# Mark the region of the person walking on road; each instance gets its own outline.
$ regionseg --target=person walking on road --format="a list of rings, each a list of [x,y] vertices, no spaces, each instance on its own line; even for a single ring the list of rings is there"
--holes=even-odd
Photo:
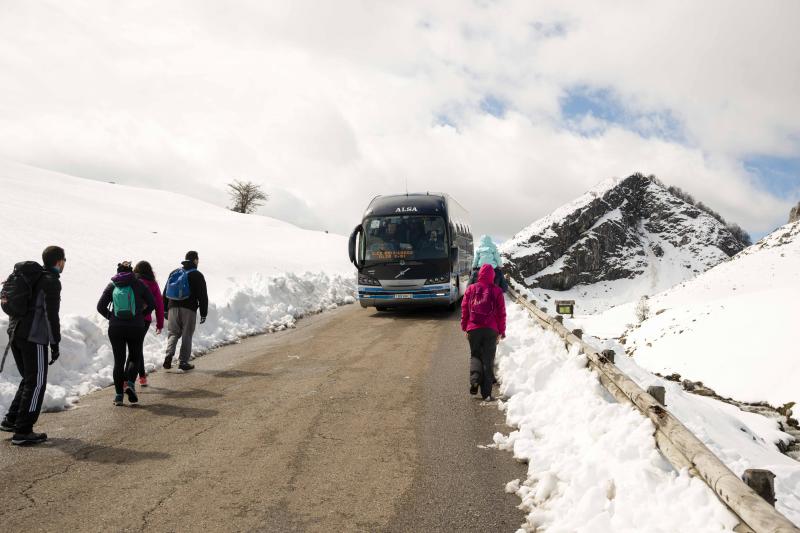
[[[482,235],[480,239],[479,244],[475,251],[472,267],[473,271],[470,282],[475,284],[478,270],[484,265],[488,264],[492,266],[494,270],[494,283],[500,287],[505,293],[509,288],[502,271],[502,258],[496,246],[489,235]]]
[[[9,339],[3,363],[10,347],[19,373],[22,378],[8,411],[0,424],[0,430],[13,433],[11,442],[15,445],[37,444],[47,440],[46,433],[34,433],[33,428],[38,420],[45,394],[47,383],[47,369],[59,358],[61,282],[59,278],[64,269],[66,260],[64,248],[49,245],[42,253],[43,266],[31,261],[18,263],[0,291],[0,301],[2,308],[9,316],[8,334]],[[47,358],[48,346],[51,359],[48,366]]]
[[[462,301],[461,327],[466,333],[470,347],[471,356],[470,363],[470,394],[477,394],[478,389],[485,401],[493,401],[492,386],[494,382],[494,360],[499,339],[505,338],[506,320],[505,300],[502,289],[494,284],[495,274],[492,264],[484,264],[479,270],[477,282],[468,287]]]
[[[97,304],[97,311],[109,321],[108,335],[112,348],[114,359],[113,377],[116,394],[113,403],[118,406],[123,405],[123,393],[127,394],[130,404],[138,404],[138,396],[135,389],[136,379],[140,362],[143,358],[143,343],[144,315],[155,308],[155,302],[150,290],[135,277],[130,262],[125,261],[117,265],[117,273],[103,292]]]
[[[160,335],[163,329],[164,323],[164,305],[161,290],[156,280],[151,264],[146,261],[139,261],[134,268],[134,273],[137,278],[149,290],[153,297],[155,303],[156,327],[156,335]],[[142,331],[142,345],[152,323],[152,313],[153,309],[147,309],[144,315],[144,325]],[[139,383],[141,387],[147,387],[147,376],[144,363],[143,355],[138,366]]]
[[[192,338],[195,330],[198,310],[200,314],[200,324],[204,323],[206,319],[208,310],[208,299],[206,282],[203,274],[197,270],[199,263],[199,254],[195,251],[188,251],[181,267],[170,274],[163,293],[168,335],[165,360],[163,366],[166,370],[171,368],[179,339],[181,343],[178,369],[185,371],[192,370],[195,366],[189,362],[192,351]]]

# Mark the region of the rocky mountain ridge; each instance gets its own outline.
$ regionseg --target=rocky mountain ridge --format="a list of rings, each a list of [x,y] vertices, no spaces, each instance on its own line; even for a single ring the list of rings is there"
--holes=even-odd
[[[731,231],[724,222],[672,193],[655,177],[635,174],[626,178],[609,180],[522,230],[501,247],[506,263],[506,270],[514,280],[527,287],[555,291],[566,291],[575,287],[626,280],[640,280],[642,285],[636,291],[649,294],[665,289],[708,269],[741,251],[746,245],[741,236]]]

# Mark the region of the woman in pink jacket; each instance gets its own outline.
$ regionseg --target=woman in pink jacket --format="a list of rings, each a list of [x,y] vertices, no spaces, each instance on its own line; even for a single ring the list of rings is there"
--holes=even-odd
[[[494,284],[495,272],[491,264],[485,264],[479,270],[477,282],[468,287],[462,301],[461,327],[466,333],[469,342],[471,354],[470,365],[470,394],[476,394],[479,388],[484,401],[494,401],[491,394],[494,381],[494,360],[499,339],[505,338],[506,318],[505,302],[502,289]]]
[[[140,261],[135,265],[134,272],[136,276],[146,287],[152,294],[155,302],[156,322],[156,335],[160,334],[164,325],[164,305],[161,291],[155,277],[152,267],[148,261]],[[147,377],[144,365],[144,357],[142,356],[138,366],[139,384],[143,387],[147,387]],[[141,337],[143,343],[152,322],[152,310],[149,310],[144,316],[144,326]]]

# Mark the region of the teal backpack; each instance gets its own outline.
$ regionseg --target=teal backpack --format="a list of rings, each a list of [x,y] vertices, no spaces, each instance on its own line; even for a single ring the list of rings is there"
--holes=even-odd
[[[136,308],[135,295],[133,289],[130,285],[120,286],[115,285],[112,294],[113,312],[116,317],[123,320],[129,320],[134,318],[136,314]]]

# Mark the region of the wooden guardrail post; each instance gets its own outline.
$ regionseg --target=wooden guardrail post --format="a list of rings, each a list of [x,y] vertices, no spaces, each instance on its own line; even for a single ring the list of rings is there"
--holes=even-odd
[[[607,349],[602,351],[602,354],[605,359],[609,362],[613,364],[615,363],[615,351],[611,349]]]
[[[575,335],[578,339],[582,339],[583,332],[582,329],[574,329],[573,331],[572,329],[572,334]]]
[[[659,402],[662,406],[666,406],[665,397],[665,387],[661,386],[652,385],[648,387],[647,392],[649,394]]]
[[[742,476],[743,481],[766,501],[774,507],[776,501],[774,489],[774,482],[775,474],[768,470],[762,469],[747,469]]]

